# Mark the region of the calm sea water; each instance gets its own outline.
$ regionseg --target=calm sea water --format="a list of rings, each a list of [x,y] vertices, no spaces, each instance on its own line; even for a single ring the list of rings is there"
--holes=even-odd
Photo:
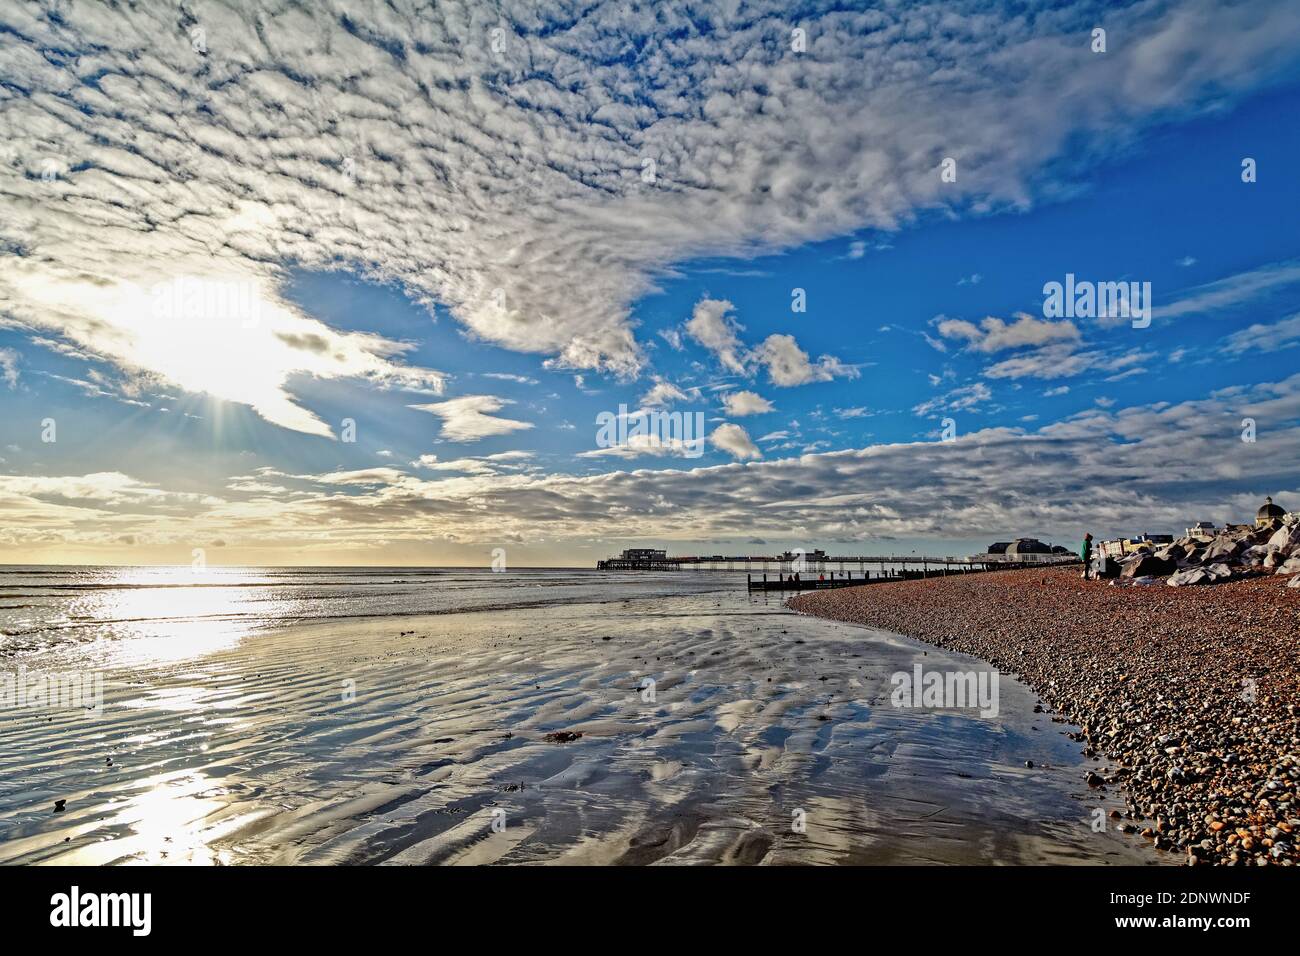
[[[170,640],[193,651],[212,650],[259,630],[313,620],[405,616],[619,600],[735,589],[743,576],[724,572],[701,574],[668,573],[622,574],[579,569],[519,569],[500,573],[468,568],[304,568],[226,567],[197,570],[187,567],[0,566],[0,657],[15,658],[38,652],[44,657],[85,643],[137,638],[156,642]]]

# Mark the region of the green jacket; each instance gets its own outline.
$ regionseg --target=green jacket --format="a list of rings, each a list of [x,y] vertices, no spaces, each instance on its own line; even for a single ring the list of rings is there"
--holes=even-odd
[[[1085,539],[1081,544],[1080,549],[1080,556],[1084,562],[1088,562],[1090,559],[1092,551],[1092,545],[1091,541]]]

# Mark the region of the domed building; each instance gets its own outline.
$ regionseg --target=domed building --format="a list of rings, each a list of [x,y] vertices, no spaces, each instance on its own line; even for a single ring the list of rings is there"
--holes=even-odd
[[[1271,496],[1266,498],[1265,504],[1258,509],[1255,523],[1257,528],[1263,528],[1279,522],[1286,514],[1286,510],[1273,503]]]

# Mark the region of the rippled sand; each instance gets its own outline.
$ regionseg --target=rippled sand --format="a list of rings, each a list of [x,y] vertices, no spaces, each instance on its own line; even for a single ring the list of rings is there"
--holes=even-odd
[[[891,708],[888,676],[914,664],[981,669],[979,662],[881,632],[794,615],[770,600],[729,589],[720,593],[411,618],[336,621],[247,636],[236,645],[182,661],[116,655],[131,664],[109,669],[103,715],[25,710],[0,713],[0,863],[573,863],[1154,863],[1160,856],[1111,832],[1094,833],[1092,811],[1114,798],[1081,791],[1083,757],[1022,686],[1003,675],[999,718]],[[569,743],[546,738],[556,732],[582,733]],[[805,833],[791,826],[798,809],[804,813]],[[653,702],[641,688],[646,677],[655,681]]]

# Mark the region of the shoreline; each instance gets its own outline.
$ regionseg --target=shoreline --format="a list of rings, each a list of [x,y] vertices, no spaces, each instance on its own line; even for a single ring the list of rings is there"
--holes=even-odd
[[[1084,778],[1093,789],[1121,786],[1129,811],[1111,825],[1160,849],[1185,854],[1189,863],[1296,865],[1300,817],[1296,794],[1300,786],[1300,708],[1295,703],[1300,685],[1300,594],[1276,575],[1193,589],[1122,587],[1080,579],[1078,568],[1008,571],[879,584],[799,595],[786,602],[791,609],[814,616],[887,630],[976,657],[1015,676],[1038,694],[1055,721],[1078,725],[1085,755],[1098,763]]]
[[[890,706],[889,674],[915,666],[987,669],[980,662],[896,635],[801,616],[732,589],[586,605],[383,620],[316,622],[253,634],[203,653],[149,660],[164,649],[148,638],[138,655],[123,647],[107,683],[103,718],[21,711],[7,724],[0,754],[0,863],[447,864],[605,863],[1152,864],[1155,853],[1113,832],[1093,834],[1088,819],[1121,803],[1081,783],[1078,750],[1033,710],[1035,695],[1016,681],[1002,680],[1002,713],[995,719]],[[497,811],[505,815],[501,833],[490,827]],[[645,677],[655,681],[651,700],[642,693]],[[792,829],[796,810],[807,831]]]

